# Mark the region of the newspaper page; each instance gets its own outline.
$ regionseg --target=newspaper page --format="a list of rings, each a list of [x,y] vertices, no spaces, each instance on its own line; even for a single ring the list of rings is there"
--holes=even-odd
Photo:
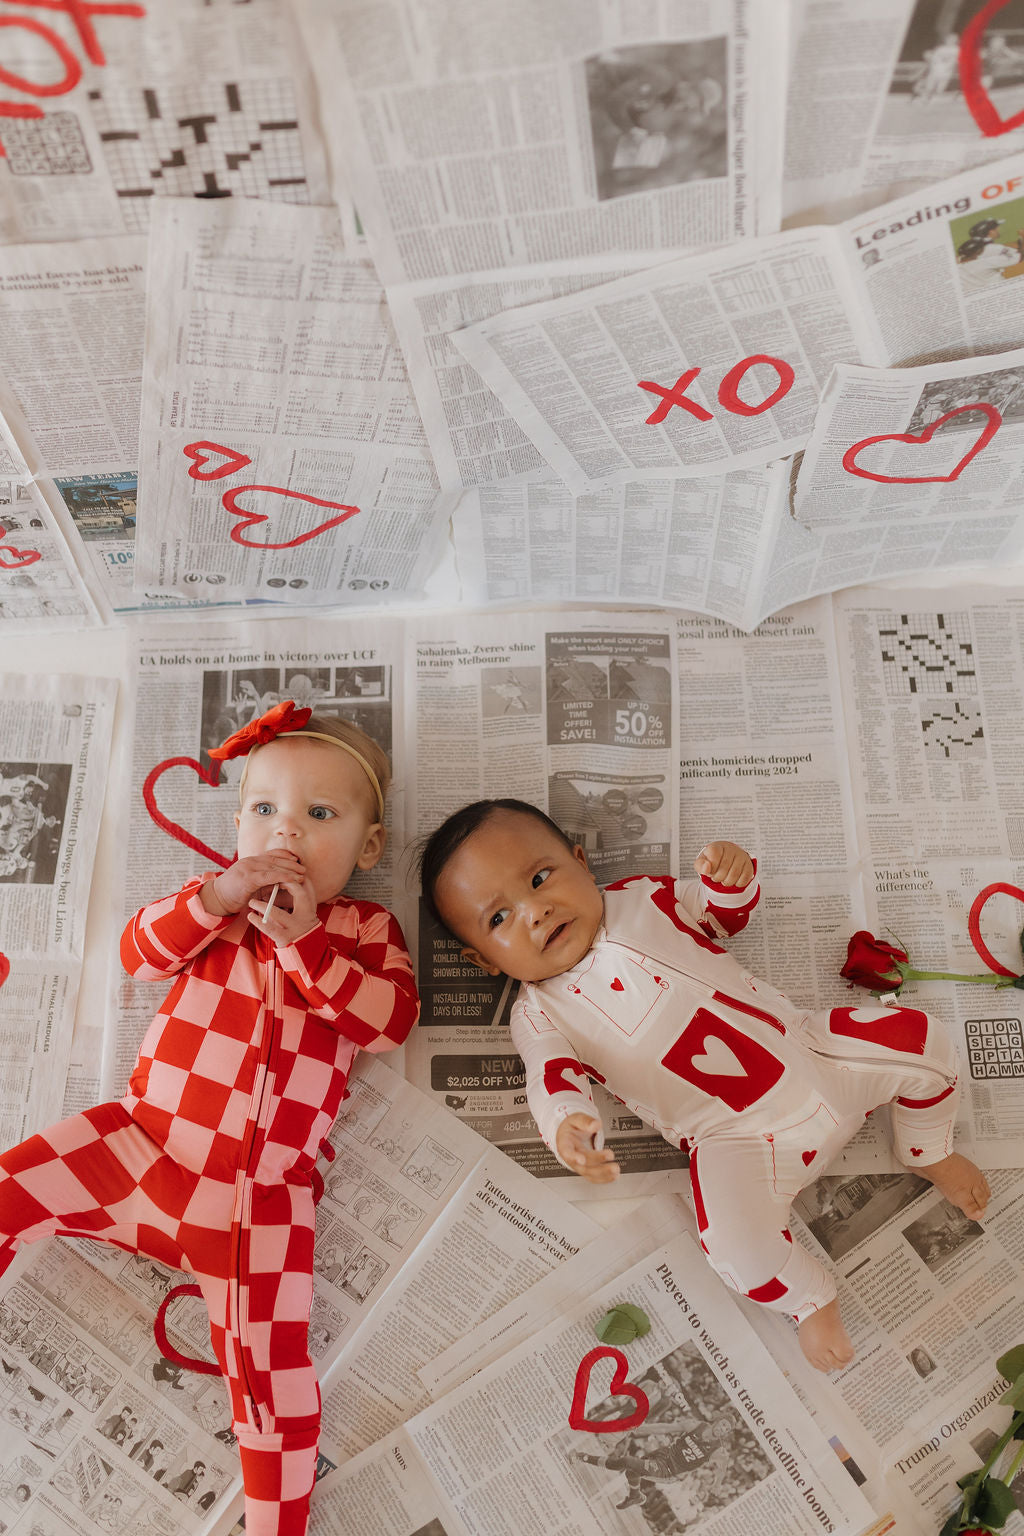
[[[1019,115],[1024,102],[1024,39],[1018,7],[967,0],[955,5],[938,5],[930,0],[799,0],[792,8],[782,198],[785,217],[834,219],[857,205],[862,207],[1024,148]]]
[[[557,1320],[410,1421],[402,1432],[324,1479],[315,1503],[312,1532],[365,1532],[372,1536],[432,1528],[410,1519],[409,1482],[428,1476],[424,1505],[447,1536],[533,1536],[553,1532],[697,1529],[720,1533],[776,1529],[859,1533],[873,1518],[870,1506],[692,1241],[684,1235],[655,1250],[612,1282],[569,1304]],[[609,1307],[626,1300],[644,1309],[652,1330],[618,1352],[595,1348],[594,1324]]]
[[[1024,461],[1024,406],[1024,349],[990,359],[894,371],[840,367],[827,386],[796,483],[795,516],[812,530],[828,532],[843,548],[850,585],[884,572],[888,577],[934,567],[1013,563],[1024,540],[1024,493],[1020,487]]]
[[[822,1177],[798,1197],[791,1226],[796,1237],[835,1272],[844,1317],[858,1354],[846,1370],[826,1376],[811,1370],[798,1348],[795,1331],[782,1319],[745,1301],[739,1303],[822,1429],[845,1447],[850,1468],[877,1509],[892,1509],[898,1531],[934,1536],[958,1500],[957,1477],[978,1469],[1009,1420],[1010,1410],[998,1402],[1006,1385],[994,1366],[997,1358],[1024,1337],[1020,1274],[1024,1253],[1024,1183],[1019,1169],[989,1171],[992,1199],[981,1223],[967,1219],[917,1176],[906,1172]],[[1024,1520],[1015,1512],[1004,1529],[1020,1536]]]
[[[677,475],[700,475],[770,463],[802,446],[811,429],[820,392],[834,363],[862,361],[873,338],[857,313],[854,286],[836,259],[831,231],[800,230],[660,265],[583,293],[509,312],[460,331],[451,339],[497,394],[554,470],[578,496],[598,486]]]
[[[378,281],[365,255],[348,256],[335,209],[286,209],[250,201],[172,201],[163,202],[153,218],[147,311],[137,584],[187,594],[209,584],[222,596],[358,605],[419,596],[446,534],[450,500],[442,494]]]
[[[776,224],[782,126],[779,99],[761,83],[783,77],[786,30],[765,7],[746,0],[706,0],[698,6],[651,6],[620,0],[608,5],[437,6],[418,0],[365,7],[352,0],[304,0],[298,10],[319,87],[328,140],[335,152],[334,173],[359,209],[385,284],[602,254],[692,249],[748,236]],[[758,190],[771,191],[759,227]]]
[[[396,284],[388,287],[388,304],[417,398],[431,451],[442,485],[483,486],[527,476],[555,481],[543,458],[501,400],[464,361],[451,339],[451,333],[502,312],[599,285],[658,260],[656,256],[622,255],[615,262],[606,257],[581,257],[571,261],[456,275],[415,283]]]
[[[0,1479],[0,1512],[26,1504],[32,1517],[87,1536],[117,1530],[205,1533],[239,1499],[240,1476],[226,1388],[220,1376],[192,1374],[161,1355],[153,1337],[153,1314],[172,1286],[191,1277],[159,1262],[100,1243],[75,1242],[28,1248],[5,1279],[0,1304],[0,1413],[4,1426],[4,1464]],[[369,1406],[388,1429],[402,1416],[387,1394],[426,1399],[413,1364],[452,1339],[450,1305],[457,1300],[466,1327],[574,1254],[596,1231],[592,1221],[522,1172],[374,1057],[359,1056],[351,1081],[352,1093],[330,1137],[335,1154],[318,1214],[310,1351],[322,1374],[348,1339],[356,1362],[350,1381],[358,1389],[358,1363],[370,1349],[381,1376],[358,1395],[364,1435],[372,1425]],[[211,1359],[207,1318],[201,1301],[183,1297],[167,1315],[171,1340],[179,1353]],[[327,1398],[318,1473],[323,1476],[344,1455],[328,1438],[339,1411],[336,1396]]]
[[[1024,882],[1024,792],[1020,779],[1015,701],[1024,686],[1019,640],[1022,603],[1012,591],[963,588],[948,607],[948,594],[862,589],[833,600],[844,710],[856,727],[849,732],[853,807],[870,930],[907,951],[915,968],[971,976],[995,970],[970,942],[967,917],[977,897],[992,884]],[[908,997],[945,1022],[959,1045],[962,1094],[958,1128],[965,1150],[985,1167],[1019,1166],[1024,1159],[1024,1119],[1020,1108],[1024,1053],[1018,990],[954,981],[908,983]],[[1021,970],[1019,902],[1004,894],[985,903],[980,930],[989,955],[1012,975]]]
[[[53,241],[144,232],[150,208],[159,196],[251,197],[278,202],[329,202],[314,89],[286,0],[249,0],[245,6],[209,5],[206,0],[159,0],[155,3],[81,7],[67,0],[5,16],[3,94],[0,107],[0,242]]]
[[[644,871],[663,873],[675,868],[676,824],[675,696],[672,623],[649,614],[461,615],[409,623],[409,672],[415,680],[407,742],[410,834],[425,835],[457,807],[483,797],[518,797],[542,807],[585,852],[599,884]],[[461,959],[459,942],[429,916],[420,903],[417,975],[424,1017],[406,1046],[406,1075],[523,1166],[579,1199],[588,1189],[566,1171],[542,1143],[526,1103],[524,1068],[507,1032],[517,984],[504,977],[491,977]],[[623,1171],[613,1193],[632,1196],[656,1187],[683,1162],[682,1155],[598,1086],[608,1140]]]
[[[452,520],[464,595],[482,604],[565,601],[638,603],[704,612],[748,631],[782,604],[767,605],[766,585],[779,543],[789,520],[789,464],[783,464],[707,477],[638,481],[576,497],[557,480],[484,487],[464,496]]]
[[[88,628],[102,621],[62,530],[31,478],[20,449],[0,416],[0,633],[37,629],[70,630]]]
[[[47,549],[38,569],[18,571],[20,607],[26,607],[26,594],[38,588],[35,606],[44,612],[72,610],[74,589],[84,589],[83,571],[100,602],[112,615],[153,608],[192,608],[197,599],[133,594],[138,446],[142,379],[146,245],[140,235],[110,238],[0,247],[0,411],[6,424],[0,431],[11,445],[22,483],[21,499],[33,501],[31,516],[40,521],[65,573],[59,580]],[[44,580],[59,591],[43,593]],[[0,584],[11,585],[0,570]]]
[[[0,1143],[11,1146],[60,1117],[69,1063],[84,944],[85,919],[107,776],[117,687],[112,679],[76,676],[6,676],[0,697],[0,737],[4,745],[0,768],[0,949],[6,962],[0,964],[0,1030],[4,1044],[4,1071],[0,1082]]]

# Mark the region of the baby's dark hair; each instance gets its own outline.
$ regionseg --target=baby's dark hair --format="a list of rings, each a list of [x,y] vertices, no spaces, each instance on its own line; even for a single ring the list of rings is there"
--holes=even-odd
[[[512,798],[476,800],[451,814],[442,824],[426,837],[418,849],[417,864],[423,897],[428,910],[439,923],[445,923],[434,901],[437,883],[450,860],[466,840],[497,813],[503,811],[529,816],[545,825],[571,850],[574,845],[562,829],[545,813],[531,803]]]

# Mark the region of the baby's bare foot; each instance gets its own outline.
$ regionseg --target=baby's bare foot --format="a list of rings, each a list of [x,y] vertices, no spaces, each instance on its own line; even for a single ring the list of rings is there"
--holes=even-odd
[[[913,1171],[932,1182],[949,1202],[957,1207],[970,1218],[979,1218],[984,1214],[991,1192],[988,1182],[983,1172],[970,1160],[958,1153],[953,1153],[936,1163],[922,1167],[916,1167]]]
[[[840,1369],[850,1364],[854,1357],[853,1345],[841,1320],[838,1300],[834,1300],[817,1312],[812,1314],[799,1325],[798,1333],[800,1345],[808,1361],[817,1369],[824,1372]]]

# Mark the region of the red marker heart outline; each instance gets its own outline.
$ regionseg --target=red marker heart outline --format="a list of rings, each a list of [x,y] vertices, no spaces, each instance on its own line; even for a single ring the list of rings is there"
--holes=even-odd
[[[210,769],[206,769],[196,760],[186,755],[169,758],[155,765],[146,777],[143,787],[143,799],[152,821],[172,838],[209,859],[220,867],[226,869],[234,861],[215,850],[160,811],[156,804],[155,785],[165,772],[174,767],[183,766],[191,768],[203,782],[215,788],[220,780],[220,763],[214,763]]]
[[[591,1350],[583,1357],[577,1370],[568,1421],[572,1429],[599,1434],[620,1432],[634,1428],[646,1419],[650,1411],[650,1401],[643,1390],[627,1380],[629,1363],[622,1351],[614,1347],[598,1346]],[[608,1396],[626,1396],[636,1403],[636,1408],[629,1416],[615,1419],[591,1420],[586,1417],[586,1400],[593,1366],[601,1359],[612,1359],[615,1364]]]
[[[1008,977],[1016,977],[1018,973],[1011,970],[993,957],[981,936],[980,925],[981,914],[989,899],[996,894],[1007,894],[1024,903],[1024,891],[1014,885],[1001,882],[996,882],[982,889],[972,904],[968,917],[968,932],[975,950],[986,965],[996,974]]]
[[[360,508],[290,491],[278,486],[248,484],[231,488],[223,494],[222,503],[226,511],[242,520],[231,529],[230,539],[246,548],[273,550],[295,547],[311,540],[346,521],[360,512]],[[315,528],[290,540],[274,543],[258,543],[240,536],[245,528],[269,521],[269,514],[250,511],[237,505],[237,498],[247,491],[264,491],[316,506],[335,509],[344,514],[321,523]]]
[[[982,79],[983,62],[981,51],[985,32],[990,20],[1007,6],[1010,0],[987,0],[980,10],[962,30],[959,48],[959,77],[965,102],[979,128],[985,136],[992,137],[1004,134],[1024,123],[1024,109],[1005,120],[997,110]]]
[[[208,440],[199,440],[184,447],[183,452],[186,458],[193,460],[188,470],[189,477],[199,481],[212,481],[220,479],[243,468],[252,462],[250,457]],[[213,454],[221,455],[224,461],[219,467],[203,472],[203,466],[210,463]]]
[[[10,973],[11,966],[9,961],[5,954],[0,951],[0,987],[6,981]]]
[[[932,423],[920,434],[899,433],[881,434],[863,439],[851,446],[843,455],[842,466],[848,473],[883,484],[904,484],[949,483],[956,480],[967,465],[992,439],[1002,423],[1002,415],[996,407],[982,401],[958,407],[947,412]],[[880,474],[858,467],[855,461],[860,451],[880,442],[903,442],[911,444],[923,444],[928,442],[940,426],[954,417],[969,411],[984,413],[988,420],[974,445],[949,474],[925,476],[893,476]]]
[[[21,550],[9,544],[0,544],[0,569],[7,570],[19,569],[34,563],[42,558],[40,551],[29,549]],[[0,540],[6,538],[8,529],[0,528]],[[3,557],[10,554],[16,558],[9,561]]]

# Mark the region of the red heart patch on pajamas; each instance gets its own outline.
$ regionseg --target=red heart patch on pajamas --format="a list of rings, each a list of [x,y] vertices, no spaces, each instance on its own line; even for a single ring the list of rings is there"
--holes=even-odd
[[[923,1155],[923,1149],[917,1148],[911,1148],[910,1151],[912,1156],[917,1157]]]
[[[185,457],[193,461],[188,470],[189,477],[199,481],[214,481],[225,477],[243,468],[252,462],[249,457],[208,440],[201,440],[186,446],[183,450]],[[214,464],[214,456],[218,456],[222,461],[218,464]]]
[[[985,136],[992,137],[1001,135],[1024,123],[1024,108],[1009,118],[1003,118],[993,103],[984,79],[983,45],[989,21],[1009,4],[1009,0],[987,0],[978,13],[970,20],[961,33],[959,51],[959,74],[964,100],[975,121]]]
[[[930,424],[919,434],[897,433],[872,436],[859,441],[846,450],[842,459],[842,466],[850,474],[884,484],[948,483],[956,480],[964,469],[995,435],[1002,422],[1002,415],[995,407],[982,402],[958,407],[946,413]],[[987,418],[986,423],[970,448],[948,473],[916,475],[907,473],[880,473],[861,467],[856,461],[859,454],[876,443],[904,443],[915,447],[927,444],[941,425],[966,412],[983,413]]]
[[[146,777],[143,787],[143,799],[151,819],[162,830],[185,846],[203,855],[221,868],[228,868],[233,861],[221,854],[159,810],[156,804],[155,793],[156,784],[165,772],[176,767],[189,767],[206,784],[216,788],[220,778],[220,766],[217,762],[209,769],[205,769],[198,761],[186,756],[168,758],[155,766]]]
[[[36,562],[41,558],[41,551],[29,549],[19,549],[9,544],[0,543],[0,570],[16,570]],[[0,529],[0,540],[6,539],[7,529]]]
[[[629,1365],[627,1358],[618,1348],[599,1346],[591,1350],[583,1357],[577,1370],[568,1421],[573,1429],[599,1434],[622,1432],[636,1427],[646,1419],[650,1410],[650,1403],[645,1391],[627,1380]],[[601,1359],[610,1359],[615,1363],[608,1396],[630,1398],[636,1405],[634,1411],[625,1417],[594,1420],[586,1418],[586,1403],[593,1367]]]
[[[805,1166],[809,1166],[817,1155],[817,1149],[813,1150],[806,1150],[802,1152],[801,1156]]]
[[[975,899],[971,906],[968,918],[968,933],[975,950],[986,965],[999,976],[1014,977],[1018,974],[995,959],[982,938],[980,928],[981,914],[988,901],[994,896],[1000,894],[1008,895],[1019,901],[1024,903],[1024,891],[1014,885],[1001,882],[996,882],[984,888]]]
[[[662,1059],[662,1064],[670,1071],[739,1114],[770,1091],[784,1074],[785,1065],[759,1042],[705,1009],[698,1008],[690,1022]]]
[[[624,985],[620,979],[615,977],[610,984],[611,990],[620,991],[620,992],[624,990]]]
[[[227,512],[240,519],[231,529],[230,536],[232,541],[247,548],[273,550],[297,547],[344,523],[360,512],[361,508],[291,491],[275,486],[248,484],[231,488],[223,494],[222,504]],[[238,497],[247,492],[263,492],[288,502],[337,511],[341,515],[324,520],[313,527],[276,541],[259,542],[242,536],[245,530],[261,524],[269,524],[272,514],[268,511],[254,511],[238,505]],[[286,510],[293,515],[289,522],[293,523],[298,507],[292,506]]]

